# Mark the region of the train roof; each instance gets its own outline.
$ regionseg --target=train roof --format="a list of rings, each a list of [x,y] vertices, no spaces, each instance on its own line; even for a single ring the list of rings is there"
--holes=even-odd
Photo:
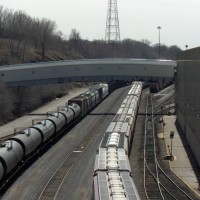
[[[121,113],[123,114],[116,114],[114,120],[113,118],[113,123],[114,121],[119,122],[126,122],[130,124],[132,124],[134,119],[134,117],[131,113],[131,115],[127,115],[126,113]]]
[[[128,108],[121,107],[123,108],[119,108],[118,112],[116,113],[119,114],[123,114],[130,115],[134,115],[136,108],[135,106],[132,106]]]
[[[83,96],[77,96],[75,97],[74,97],[68,100],[68,102],[79,101],[81,101],[85,99],[85,97]]]
[[[118,199],[123,200],[136,200],[140,199],[139,197],[134,183],[128,172],[122,172],[113,171],[109,172],[98,172],[96,176],[94,178],[95,196],[98,196],[98,199],[103,200],[105,199],[108,200]]]
[[[110,147],[112,148],[100,148],[96,156],[95,165],[95,171],[112,170],[118,170],[131,171],[130,168],[128,157],[124,149],[119,149],[115,147]]]
[[[107,148],[111,147],[122,148],[126,150],[126,152],[128,148],[127,145],[127,138],[125,133],[120,133],[122,134],[116,133],[105,133],[100,145],[100,148]]]
[[[131,108],[133,108],[137,106],[138,97],[136,96],[135,96],[130,95],[126,97],[122,103],[120,107],[122,108],[126,107]]]
[[[129,127],[129,126],[128,122],[118,122],[112,121],[114,122],[111,122],[108,128],[107,127],[106,133],[126,133]]]

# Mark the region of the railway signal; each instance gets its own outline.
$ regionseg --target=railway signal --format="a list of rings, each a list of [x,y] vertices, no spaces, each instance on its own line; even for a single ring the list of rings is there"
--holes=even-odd
[[[174,131],[171,131],[170,133],[171,145],[171,149],[169,144],[167,147],[168,147],[169,155],[167,155],[163,158],[166,160],[168,160],[173,161],[174,159],[174,157],[172,151],[173,147],[172,149],[173,145],[173,141],[172,143],[174,137],[174,133],[175,135]]]

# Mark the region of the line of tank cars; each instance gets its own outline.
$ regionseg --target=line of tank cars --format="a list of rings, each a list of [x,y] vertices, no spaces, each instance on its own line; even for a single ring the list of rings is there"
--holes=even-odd
[[[128,157],[130,150],[133,137],[133,133],[135,125],[136,118],[143,85],[142,82],[134,82],[132,87],[128,93],[127,97],[125,98],[116,115],[110,124],[105,133],[99,147],[97,151],[95,162],[94,173],[94,200],[136,200],[140,199],[131,175],[131,170]]]
[[[67,125],[79,117],[83,117],[96,105],[105,98],[108,93],[108,84],[100,84],[91,87],[88,91],[73,98],[68,101],[68,105],[65,107],[59,108],[57,112],[54,113],[50,116],[34,125],[23,130],[5,141],[1,141],[0,148],[0,182],[3,182],[4,177],[13,172],[17,165],[27,159],[32,153],[37,151],[44,143],[48,142],[50,138],[54,136]]]

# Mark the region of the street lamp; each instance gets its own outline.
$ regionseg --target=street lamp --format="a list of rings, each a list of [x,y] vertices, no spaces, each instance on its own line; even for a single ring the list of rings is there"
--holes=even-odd
[[[159,25],[157,28],[159,31],[159,60],[160,58],[160,33],[161,27]]]
[[[188,46],[189,45],[185,45],[187,51]]]

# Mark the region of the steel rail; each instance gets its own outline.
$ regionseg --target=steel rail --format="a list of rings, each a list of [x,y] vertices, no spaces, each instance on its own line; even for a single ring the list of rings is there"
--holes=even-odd
[[[169,183],[166,183],[166,180],[167,179],[172,185],[171,185],[171,189],[177,188],[176,192],[177,191],[180,191],[187,199],[192,200],[193,200],[190,196],[173,181],[162,168],[159,163],[157,157],[155,145],[156,141],[155,142],[154,124],[152,127],[152,132],[153,141],[154,141],[152,146],[154,153],[154,159],[156,171],[156,173],[151,170],[149,165],[148,165],[146,157],[147,153],[146,154],[147,148],[146,149],[147,139],[147,124],[150,120],[151,121],[153,125],[154,123],[155,118],[152,116],[156,113],[154,109],[153,111],[153,103],[152,106],[152,115],[149,114],[149,110],[148,109],[149,105],[148,105],[150,101],[148,100],[149,96],[147,97],[146,114],[145,132],[144,141],[144,187],[146,196],[148,200],[151,198],[148,195],[147,189],[146,186],[146,168],[150,173],[151,175],[157,183],[162,199],[167,199],[167,198],[161,190],[161,186],[165,192],[166,191],[169,196],[170,194],[170,197],[176,200],[181,199],[174,196],[177,195],[179,196],[181,194],[175,193],[175,194],[171,192],[170,193],[170,188]],[[161,174],[163,174],[166,179],[165,178],[163,181],[163,178],[161,178]]]
[[[110,115],[109,114],[112,113],[112,107],[110,107],[108,113],[110,113],[105,117],[103,114],[101,117],[94,125],[92,129],[90,131],[80,142],[73,150],[64,160],[59,166],[54,173],[50,178],[44,187],[38,198],[38,200],[48,199],[56,200],[63,184],[69,174],[71,170],[74,166],[78,160],[81,154],[85,152],[88,146],[92,141],[93,138],[98,134],[98,130],[103,124],[103,122],[107,120],[107,119]],[[63,172],[62,177],[57,185],[57,188],[50,188],[55,193],[50,197],[48,192],[48,188],[52,183],[53,187],[55,187],[54,180],[57,180],[56,174],[58,173],[59,176],[59,169],[60,171],[64,170],[66,165],[68,161],[69,160],[73,159],[74,156],[70,158],[70,156],[72,156],[75,151],[78,155],[75,158],[66,172]],[[119,98],[122,97],[123,90],[118,96]],[[80,148],[84,145],[85,144],[84,148]],[[81,151],[83,152],[78,152]]]
[[[156,173],[157,180],[159,179],[159,176],[157,166],[155,161],[156,155],[155,135],[154,130],[154,126],[153,113],[154,115],[152,100],[152,95],[149,94],[147,97],[146,114],[145,129],[145,133],[144,150],[144,187],[146,196],[148,200],[150,199],[149,196],[147,189],[146,182],[146,170],[147,166],[149,168],[146,157],[147,153],[147,147],[146,149],[147,143],[147,129],[151,128],[153,130],[150,130],[152,134],[153,140],[153,154],[155,165],[154,165]],[[158,180],[157,183],[158,189],[162,199],[164,199],[160,186],[159,182]],[[149,113],[150,110],[150,114],[151,113],[149,117],[147,116]],[[151,125],[151,127],[149,126],[148,125],[149,122]]]
[[[188,199],[193,200],[189,195],[176,184],[167,174],[162,168],[159,163],[157,159],[157,163],[158,167],[169,181],[175,186],[179,189],[178,190],[182,192]],[[164,187],[164,184],[162,184],[162,187]]]

